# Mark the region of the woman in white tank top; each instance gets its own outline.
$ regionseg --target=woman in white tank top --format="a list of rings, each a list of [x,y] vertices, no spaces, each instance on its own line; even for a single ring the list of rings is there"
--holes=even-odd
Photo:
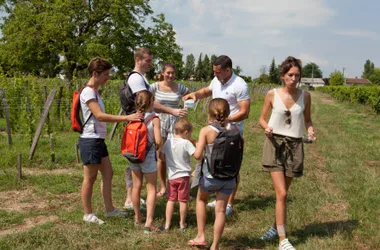
[[[314,130],[311,118],[311,98],[310,93],[296,88],[301,78],[302,72],[301,60],[289,56],[281,65],[280,70],[280,75],[283,83],[283,87],[271,90],[267,93],[259,122],[267,137],[264,143],[263,156],[262,162],[264,171],[269,172],[276,192],[276,210],[275,223],[260,239],[265,240],[278,236],[280,242],[279,249],[285,249],[290,250],[295,249],[291,244],[286,237],[286,202],[287,192],[293,178],[302,176],[304,155],[302,138],[306,127],[308,134],[308,139],[315,140]],[[267,117],[271,113],[269,121],[267,123]]]

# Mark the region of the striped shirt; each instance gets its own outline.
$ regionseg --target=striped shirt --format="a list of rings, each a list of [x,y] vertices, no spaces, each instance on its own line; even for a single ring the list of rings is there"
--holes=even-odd
[[[153,93],[155,97],[155,101],[156,101],[165,106],[173,108],[178,108],[178,105],[181,100],[182,96],[183,96],[190,90],[182,84],[178,84],[178,88],[177,92],[164,92],[159,89],[159,85],[158,82],[156,82],[150,85],[150,91]]]

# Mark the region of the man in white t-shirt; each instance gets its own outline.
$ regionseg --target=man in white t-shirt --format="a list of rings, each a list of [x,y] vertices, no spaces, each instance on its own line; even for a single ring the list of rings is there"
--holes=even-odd
[[[228,121],[237,124],[242,134],[243,130],[244,120],[248,118],[250,110],[250,99],[248,86],[244,80],[233,72],[232,65],[232,61],[227,55],[222,55],[215,59],[213,63],[214,77],[210,85],[195,92],[193,92],[183,97],[183,100],[193,99],[194,101],[208,97],[212,95],[212,98],[223,98],[230,104],[230,116],[228,117]],[[234,191],[230,196],[226,210],[226,215],[231,214],[233,210],[232,207],[234,197],[236,193],[240,177],[238,175],[236,187]],[[207,206],[215,206],[215,202],[211,202]]]
[[[149,90],[149,83],[145,76],[151,69],[152,65],[152,60],[153,56],[150,50],[146,48],[138,48],[134,54],[135,66],[133,71],[138,73],[130,74],[128,80],[128,84],[133,94],[136,94],[141,91],[145,90]],[[178,109],[173,108],[165,106],[154,100],[154,111],[160,113],[167,113],[171,114],[175,116],[183,117],[187,115],[187,110],[178,108]],[[127,197],[125,202],[124,207],[129,210],[133,210],[133,207],[131,199],[132,186],[131,173],[129,168],[125,169],[127,192]]]

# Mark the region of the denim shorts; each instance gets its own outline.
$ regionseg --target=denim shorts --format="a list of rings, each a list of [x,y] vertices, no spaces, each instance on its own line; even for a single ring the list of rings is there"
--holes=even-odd
[[[106,144],[104,139],[96,138],[79,138],[78,142],[80,150],[80,154],[82,161],[83,165],[94,164],[101,164],[101,158],[109,156]]]
[[[236,185],[236,178],[229,180],[220,180],[212,178],[208,178],[204,176],[202,176],[200,180],[200,187],[205,191],[211,194],[215,193],[216,192],[220,192],[224,194],[230,195],[233,191]]]

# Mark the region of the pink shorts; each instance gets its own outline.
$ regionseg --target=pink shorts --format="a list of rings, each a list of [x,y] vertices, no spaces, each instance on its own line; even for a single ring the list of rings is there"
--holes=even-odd
[[[190,180],[189,176],[185,176],[187,177],[182,177],[171,180],[168,181],[168,200],[171,201],[175,201],[186,202],[189,200],[190,186]]]

